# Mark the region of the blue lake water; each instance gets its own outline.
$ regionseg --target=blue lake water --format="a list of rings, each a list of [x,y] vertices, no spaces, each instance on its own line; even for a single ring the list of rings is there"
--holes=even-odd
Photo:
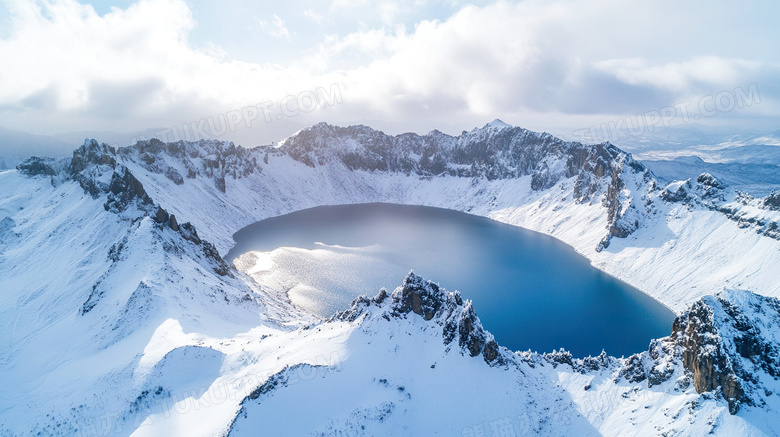
[[[225,256],[228,262],[248,251],[272,252],[273,266],[302,284],[289,292],[293,303],[315,314],[326,317],[349,306],[351,301],[360,294],[374,295],[382,286],[392,291],[411,269],[449,290],[460,290],[464,298],[472,300],[478,316],[500,344],[514,350],[550,351],[563,347],[576,356],[597,355],[603,350],[614,356],[628,355],[646,350],[651,339],[668,335],[675,315],[668,308],[636,289],[596,269],[569,246],[551,237],[484,218],[439,208],[385,204],[360,204],[318,207],[264,220],[245,227],[233,235],[237,245]]]

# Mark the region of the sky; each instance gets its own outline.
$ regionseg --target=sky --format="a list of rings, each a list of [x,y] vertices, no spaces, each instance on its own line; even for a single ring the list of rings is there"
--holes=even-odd
[[[497,119],[534,130],[581,135],[600,125],[649,130],[655,126],[693,123],[770,131],[780,130],[780,1],[670,0],[430,1],[321,0],[259,1],[144,0],[138,1],[0,0],[0,127],[42,135],[72,132],[143,132],[169,140],[208,138],[230,139],[246,145],[264,144],[320,121],[344,125],[362,123],[394,133],[437,129],[454,134]]]

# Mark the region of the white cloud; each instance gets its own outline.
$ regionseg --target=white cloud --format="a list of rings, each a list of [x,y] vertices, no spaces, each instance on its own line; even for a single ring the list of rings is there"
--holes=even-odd
[[[126,9],[115,9],[103,16],[73,0],[52,0],[44,4],[19,0],[9,3],[13,25],[8,38],[0,40],[0,59],[10,60],[0,68],[0,124],[39,132],[90,129],[126,130],[171,125],[321,87],[339,82],[344,103],[325,113],[313,113],[310,117],[339,121],[373,118],[417,127],[422,119],[432,127],[441,122],[476,123],[499,116],[512,120],[577,117],[590,114],[634,114],[679,101],[680,97],[714,92],[759,81],[764,114],[777,114],[776,100],[780,93],[778,61],[749,47],[738,57],[720,35],[714,45],[706,45],[708,24],[692,22],[670,0],[626,6],[616,0],[496,2],[485,7],[467,6],[446,20],[421,20],[413,28],[398,24],[364,28],[348,34],[323,36],[306,56],[285,64],[241,62],[213,43],[194,47],[190,41],[197,24],[184,0],[143,0]],[[290,41],[292,34],[278,10],[264,30],[280,40]],[[768,45],[779,31],[755,24],[743,30]],[[330,8],[368,7],[368,0],[336,0]],[[302,15],[314,21],[333,19],[308,9]],[[685,34],[672,32],[684,23],[690,27]],[[735,40],[743,37],[739,30],[727,29]],[[730,12],[713,12],[712,21]]]
[[[307,18],[319,24],[322,22],[323,18],[320,14],[311,9],[306,9],[308,10],[304,10],[303,15]]]
[[[291,34],[289,30],[285,27],[285,23],[280,17],[273,13],[272,19],[273,29],[269,30],[269,34],[276,38],[285,38],[289,39]]]
[[[728,86],[732,84],[743,84],[754,73],[762,68],[761,62],[738,59],[729,59],[712,56],[696,57],[688,61],[653,64],[642,58],[620,59],[614,59],[595,63],[596,68],[605,72],[609,72],[626,83],[636,85],[648,85],[676,92],[684,92],[700,85],[712,85],[718,87]]]

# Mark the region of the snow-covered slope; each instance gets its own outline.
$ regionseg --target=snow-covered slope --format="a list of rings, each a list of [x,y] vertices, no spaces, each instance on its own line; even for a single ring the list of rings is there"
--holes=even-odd
[[[330,321],[308,328],[320,335],[334,329],[331,325],[349,322],[348,328],[353,330],[346,345],[349,355],[334,369],[299,367],[285,368],[243,399],[228,436],[256,435],[259,429],[271,435],[470,435],[707,435],[756,435],[777,433],[780,425],[771,419],[780,405],[774,393],[780,386],[775,378],[778,367],[777,329],[780,318],[778,301],[739,291],[701,300],[676,321],[672,335],[651,344],[649,351],[622,360],[603,356],[578,360],[563,351],[551,354],[513,353],[496,345],[490,334],[484,331],[469,302],[411,273],[391,295],[382,290],[376,297],[357,299],[352,307]]]
[[[703,297],[732,284],[766,295],[779,294],[773,278],[779,241],[771,237],[775,200],[734,198],[711,177],[660,187],[642,166],[611,144],[587,146],[494,123],[453,138],[442,134],[388,136],[364,127],[313,126],[275,146],[246,149],[218,142],[164,144],[154,140],[118,150],[89,141],[66,160],[34,159],[0,175],[0,391],[0,435],[406,435],[619,434],[777,434],[776,404],[780,307],[776,299],[730,289],[717,297]],[[219,255],[230,249],[232,232],[259,219],[315,205],[370,201],[398,202],[449,207],[546,232],[569,243],[603,269],[627,280],[681,312],[670,337],[653,342],[647,352],[625,359],[603,356],[574,361],[568,353],[514,353],[498,346],[483,328],[471,303],[411,274],[395,292],[357,300],[350,309],[324,322],[293,308],[283,292],[226,266]]]
[[[108,149],[93,143],[76,151],[71,163],[53,162],[46,177],[29,177],[15,170],[0,173],[0,273],[0,371],[3,391],[0,416],[13,435],[74,435],[84,420],[113,412],[122,418],[132,413],[133,403],[152,382],[160,360],[184,338],[196,344],[203,337],[231,338],[242,332],[265,329],[284,330],[306,322],[307,316],[290,307],[283,296],[265,292],[227,267],[210,244],[200,239],[192,225],[179,223],[151,201],[135,178],[109,156]],[[194,369],[206,364],[193,360]]]

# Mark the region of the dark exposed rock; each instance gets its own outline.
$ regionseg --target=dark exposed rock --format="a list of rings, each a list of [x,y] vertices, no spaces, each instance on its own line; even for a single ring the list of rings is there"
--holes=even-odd
[[[722,395],[728,400],[730,409],[734,414],[738,409],[744,393],[731,365],[729,358],[722,348],[722,343],[713,319],[713,309],[699,301],[692,306],[690,310],[676,319],[673,324],[671,337],[682,350],[682,360],[684,368],[692,372],[692,380],[695,388],[698,393],[710,392],[721,386]]]
[[[116,159],[114,158],[116,154],[116,150],[112,147],[106,144],[100,144],[93,139],[91,140],[85,140],[84,144],[73,152],[70,167],[70,174],[74,175],[81,172],[86,169],[91,165],[104,165],[112,168],[116,167]]]
[[[399,309],[402,312],[407,313],[410,311],[422,316],[425,320],[431,320],[434,316],[439,308],[442,300],[442,293],[437,284],[433,283],[426,283],[422,277],[410,273],[406,278],[402,286],[402,298]]]
[[[550,363],[555,367],[562,364],[568,365],[574,367],[574,359],[570,352],[565,350],[562,348],[554,352],[549,353],[545,353],[541,355],[546,361]]]
[[[168,221],[167,222],[168,227],[175,231],[179,231],[179,226],[175,217],[175,215],[171,214]]]
[[[607,356],[606,352],[602,350],[602,353],[595,357],[588,356],[579,361],[579,367],[576,362],[574,368],[581,367],[583,371],[595,371],[611,366],[613,363],[611,357]]]
[[[619,376],[632,383],[636,383],[644,381],[647,377],[644,368],[640,355],[632,355],[627,361],[624,367],[620,372]]]
[[[472,357],[479,355],[482,351],[486,343],[485,332],[481,329],[476,329],[478,321],[476,314],[470,302],[466,302],[463,310],[460,314],[459,333],[459,346],[467,350]]]
[[[629,357],[621,369],[619,376],[630,382],[640,382],[646,379],[649,387],[661,384],[672,379],[676,374],[675,390],[686,390],[691,383],[696,392],[711,398],[711,393],[726,400],[731,414],[736,414],[742,405],[763,405],[768,391],[763,385],[761,373],[770,379],[780,376],[780,352],[774,331],[780,320],[780,300],[756,295],[741,291],[728,291],[728,298],[707,296],[696,302],[684,313],[676,318],[669,337],[652,341],[647,353]]]
[[[158,206],[152,218],[153,218],[156,223],[161,224],[167,223],[170,217],[169,218],[169,213],[164,209],[162,207]]]
[[[82,315],[86,314],[92,310],[96,306],[98,302],[103,296],[105,292],[100,288],[101,284],[100,281],[93,285],[92,290],[87,300],[83,303],[81,308],[78,312]]]
[[[697,177],[697,183],[708,189],[724,189],[725,185],[712,175],[708,173],[703,173]]]
[[[771,193],[762,200],[762,204],[765,208],[776,211],[780,211],[780,191],[774,191]]]
[[[378,304],[376,305],[381,305],[388,296],[387,290],[383,287],[376,296],[372,299],[373,303]]]
[[[621,194],[626,187],[622,177],[623,165],[616,165],[611,167],[611,180],[608,186],[605,202],[607,209],[608,223],[607,225],[608,233],[600,242],[596,250],[600,251],[609,247],[610,241],[612,237],[625,238],[635,231],[639,226],[639,221],[635,218],[636,214],[629,214],[635,212],[635,206],[627,200],[628,204],[624,211],[624,202],[621,202]]]
[[[226,191],[226,184],[225,179],[223,175],[219,176],[216,176],[214,182],[215,180],[215,185],[221,192],[225,193]]]
[[[212,261],[214,265],[213,269],[215,273],[221,276],[232,276],[230,267],[219,254],[217,250],[214,245],[206,241],[201,240],[200,245],[206,258]]]
[[[483,351],[483,355],[486,362],[490,363],[496,361],[499,357],[499,347],[495,340],[488,340],[485,344]]]
[[[185,239],[193,242],[197,244],[201,244],[201,240],[199,237],[195,228],[188,222],[179,225],[180,232]]]
[[[669,202],[683,202],[691,199],[689,194],[692,188],[691,180],[688,180],[681,184],[676,185],[673,189],[672,186],[666,188],[660,193],[659,197],[663,200]]]
[[[175,168],[171,167],[167,167],[164,171],[164,175],[170,180],[172,181],[177,185],[181,185],[185,182],[181,174]]]
[[[149,206],[153,203],[145,191],[141,182],[124,166],[119,166],[112,176],[108,189],[108,197],[104,206],[106,210],[110,211],[119,212],[126,210],[133,202],[140,206]]]
[[[42,158],[33,156],[15,167],[21,172],[30,176],[44,175],[47,176],[54,176],[57,172],[54,168],[58,160],[50,158]]]

